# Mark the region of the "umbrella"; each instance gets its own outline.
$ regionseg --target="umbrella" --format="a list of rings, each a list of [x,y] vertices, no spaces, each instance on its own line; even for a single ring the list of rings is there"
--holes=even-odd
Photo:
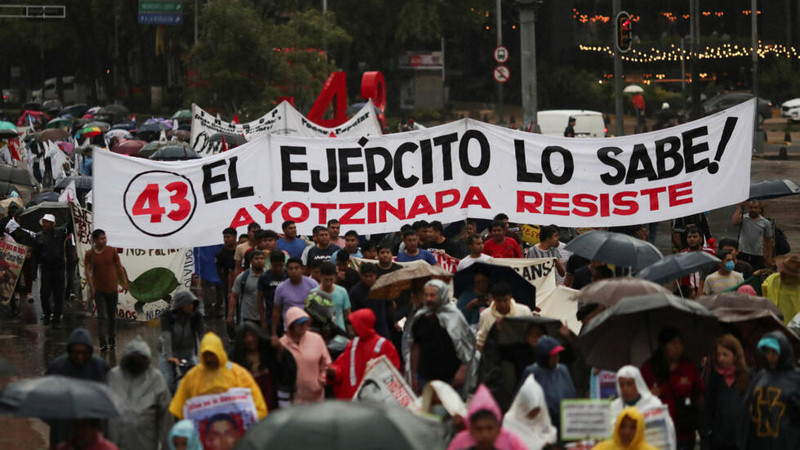
[[[381,276],[372,287],[369,296],[371,298],[397,298],[403,290],[410,289],[412,280],[424,278],[437,277],[444,278],[453,276],[454,275],[437,265],[433,266],[424,261],[415,261],[404,266],[399,270]]]
[[[107,131],[104,135],[107,140],[111,140],[115,137],[121,140],[128,140],[133,139],[133,135],[129,131],[122,129],[112,129]]]
[[[12,183],[5,181],[0,181],[0,194],[3,198],[7,198],[12,192],[16,191],[19,193],[17,187]]]
[[[113,130],[118,129],[125,130],[129,132],[132,132],[136,127],[136,122],[134,121],[127,121],[123,122],[120,122],[115,124],[110,128]]]
[[[162,147],[172,145],[177,145],[173,142],[163,141],[152,141],[143,146],[138,152],[138,156],[143,158],[147,158],[152,155]]]
[[[0,121],[0,130],[8,130],[8,129],[16,131],[18,127],[14,124],[10,122],[6,121]]]
[[[37,139],[38,142],[46,142],[50,141],[54,142],[58,141],[67,140],[69,137],[69,133],[62,128],[54,128],[52,129],[47,129],[38,134]]]
[[[71,126],[73,120],[66,118],[58,117],[48,122],[45,126],[46,129],[57,128],[62,128]]]
[[[35,417],[46,419],[83,419],[116,417],[120,415],[115,396],[111,390],[103,383],[55,375],[40,377],[11,383],[5,388],[0,399],[0,406],[18,416]]]
[[[159,124],[164,125],[168,129],[172,129],[173,127],[173,121],[162,118],[151,118],[147,120],[146,120],[144,124],[144,125],[148,125],[156,123]]]
[[[661,260],[643,269],[636,274],[636,277],[652,281],[658,283],[665,283],[693,273],[705,267],[718,264],[721,261],[716,257],[701,251],[674,254],[666,256]]]
[[[192,114],[191,110],[187,109],[183,109],[175,112],[170,118],[174,120],[191,120],[192,118]]]
[[[573,298],[579,305],[592,304],[599,304],[610,308],[624,298],[634,296],[652,294],[670,294],[669,290],[660,285],[649,281],[631,277],[625,277],[621,278],[609,279],[594,282],[581,289]]]
[[[623,93],[628,94],[632,94],[643,93],[644,89],[640,86],[635,84],[630,84],[623,89]]]
[[[106,122],[100,121],[93,121],[88,123],[84,124],[84,128],[98,128],[102,131],[105,132],[109,130],[110,128],[110,124]]]
[[[125,106],[117,104],[110,104],[99,109],[95,114],[106,115],[115,115],[120,116],[127,115],[129,112]]]
[[[248,142],[246,138],[240,134],[222,133],[216,133],[211,135],[209,139],[209,143],[214,143],[221,142],[223,137],[224,137],[226,144],[230,147],[234,147],[242,145]]]
[[[190,146],[182,144],[173,143],[170,145],[163,146],[156,151],[156,152],[149,156],[149,159],[153,160],[172,161],[179,160],[198,159],[199,157],[195,151]]]
[[[764,334],[772,331],[779,330],[786,336],[793,348],[795,355],[800,354],[800,337],[783,324],[781,320],[768,310],[745,309],[731,308],[716,308],[711,311],[718,319],[723,329],[736,336],[742,344],[746,353],[750,354],[754,359],[758,352],[757,345]]]
[[[616,371],[625,364],[640,366],[651,357],[653,352],[658,348],[658,335],[665,327],[673,327],[677,329],[686,344],[684,348],[684,356],[696,360],[704,356],[718,334],[717,320],[711,312],[698,303],[681,299],[672,295],[659,293],[625,298],[596,316],[580,334],[578,343],[588,365],[597,368]]]
[[[5,377],[14,376],[18,375],[18,373],[12,364],[4,357],[0,356],[0,377]]]
[[[171,130],[166,133],[169,138],[175,138],[181,141],[189,142],[191,138],[191,133],[186,130],[176,129],[178,130]]]
[[[724,292],[718,294],[707,296],[702,296],[696,299],[697,302],[713,312],[716,309],[724,308],[728,309],[751,310],[761,311],[762,310],[768,311],[783,320],[783,315],[779,308],[770,300],[766,298],[753,296],[743,293],[735,292]]]
[[[131,139],[119,143],[110,149],[115,153],[128,155],[131,156],[138,156],[141,149],[147,144],[145,141],[140,140]]]
[[[792,180],[786,179],[769,179],[750,185],[749,197],[751,200],[762,199],[770,199],[793,195],[800,194],[800,186]]]
[[[92,188],[93,180],[91,176],[79,175],[78,176],[72,175],[61,180],[53,189],[54,191],[59,192],[63,191],[70,183],[70,182],[75,181],[76,192],[79,194],[89,192]]]
[[[167,130],[171,128],[164,123],[158,122],[151,122],[147,123],[136,129],[136,133],[159,133],[163,130]]]
[[[34,187],[39,184],[27,170],[19,167],[4,165],[0,165],[0,181],[4,181],[23,186]]]
[[[580,235],[571,241],[565,246],[565,250],[588,259],[592,259],[622,267],[629,267],[635,270],[640,270],[662,259],[662,254],[657,248],[648,242],[620,233],[601,231],[591,231]]]
[[[19,137],[19,133],[16,129],[16,127],[13,129],[0,129],[0,139],[11,139]]]
[[[476,271],[482,272],[487,274],[490,280],[502,280],[506,282],[511,289],[512,295],[515,301],[535,309],[535,302],[536,294],[535,287],[526,280],[517,272],[511,267],[482,262],[475,262],[466,269],[456,273],[454,277],[454,295],[457,299],[463,292],[473,288],[474,276]]]
[[[250,429],[236,447],[240,450],[271,449],[276,448],[303,448],[319,450],[330,449],[355,449],[364,448],[388,450],[393,449],[444,449],[446,445],[442,438],[437,422],[427,420],[397,406],[363,402],[326,401],[319,403],[295,406],[272,413]]]
[[[87,104],[76,104],[65,107],[61,112],[61,115],[65,117],[68,116],[73,117],[80,117],[84,115],[89,108]]]
[[[70,206],[64,202],[57,202],[45,201],[27,209],[23,213],[19,215],[17,221],[22,227],[32,231],[38,231],[42,229],[39,220],[46,214],[53,214],[56,220],[55,223],[56,226],[62,226],[71,220]]]
[[[44,192],[33,196],[30,202],[34,204],[39,204],[45,202],[58,202],[60,195],[59,193],[53,191]]]
[[[54,99],[49,99],[51,100],[47,100],[42,104],[42,108],[44,111],[53,112],[51,111],[59,112],[63,107],[62,103],[58,100]]]
[[[93,137],[102,134],[102,130],[97,127],[85,127],[77,132],[75,136],[77,140],[89,137]]]

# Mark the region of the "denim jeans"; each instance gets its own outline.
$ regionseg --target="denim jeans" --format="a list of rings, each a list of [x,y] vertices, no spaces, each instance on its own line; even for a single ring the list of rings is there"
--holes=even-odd
[[[98,334],[101,339],[108,337],[112,339],[115,338],[116,320],[118,297],[118,292],[106,293],[97,291],[95,294],[95,303],[97,307],[98,321]]]

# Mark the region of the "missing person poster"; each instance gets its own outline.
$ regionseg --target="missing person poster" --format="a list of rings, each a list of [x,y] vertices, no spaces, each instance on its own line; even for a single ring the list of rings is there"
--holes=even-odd
[[[9,242],[4,240],[0,240],[0,304],[7,305],[14,294],[15,289],[22,267],[28,247],[20,244]]]
[[[352,401],[367,401],[381,403],[395,403],[412,411],[417,411],[419,407],[417,399],[411,388],[385,355],[370,361],[367,366],[364,377],[354,396]]]
[[[184,405],[183,414],[186,419],[193,421],[198,432],[204,449],[232,449],[242,437],[248,428],[258,421],[257,412],[250,389],[246,388],[231,388],[227,392],[199,396],[188,399]]]

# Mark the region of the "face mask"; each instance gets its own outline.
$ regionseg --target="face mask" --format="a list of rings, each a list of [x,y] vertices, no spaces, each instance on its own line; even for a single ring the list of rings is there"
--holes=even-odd
[[[725,271],[730,272],[734,270],[735,265],[733,261],[727,261],[725,264]]]
[[[133,357],[127,357],[122,360],[120,364],[124,370],[132,375],[137,376],[143,373],[149,366],[149,360],[145,358]]]

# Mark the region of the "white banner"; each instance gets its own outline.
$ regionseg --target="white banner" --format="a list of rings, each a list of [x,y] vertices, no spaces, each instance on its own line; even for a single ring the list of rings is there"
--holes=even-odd
[[[236,124],[220,120],[215,116],[205,111],[194,103],[192,107],[192,124],[191,145],[200,156],[208,156],[221,152],[221,141],[213,142],[209,140],[214,134],[221,133],[242,135],[248,142],[269,134],[305,137],[371,136],[383,133],[374,108],[370,100],[349,121],[337,127],[328,128],[317,125],[308,119],[287,102],[283,102],[257,120],[242,124]]]
[[[120,260],[128,275],[130,282],[129,291],[123,292],[121,287],[118,287],[119,297],[117,308],[117,317],[137,321],[148,321],[156,318],[169,309],[170,305],[167,300],[174,291],[181,288],[190,289],[194,265],[193,249],[159,249],[121,248],[119,254]],[[79,271],[83,298],[89,299],[89,289],[87,283],[84,262],[86,252],[92,248],[92,213],[71,202]],[[105,230],[109,239],[113,236],[109,231]]]
[[[230,151],[194,161],[160,162],[103,152],[95,154],[94,207],[98,226],[108,231],[111,244],[124,247],[151,248],[217,245],[220,231],[229,226],[243,232],[251,221],[276,230],[284,220],[294,220],[300,234],[310,234],[313,227],[336,217],[344,229],[353,229],[362,234],[394,232],[407,223],[422,219],[454,222],[468,217],[490,219],[500,212],[507,213],[511,222],[580,227],[602,227],[649,223],[704,212],[748,199],[755,102],[750,101],[697,121],[649,133],[616,138],[582,139],[542,136],[465,119],[425,130],[371,137],[324,139],[268,135]]]

